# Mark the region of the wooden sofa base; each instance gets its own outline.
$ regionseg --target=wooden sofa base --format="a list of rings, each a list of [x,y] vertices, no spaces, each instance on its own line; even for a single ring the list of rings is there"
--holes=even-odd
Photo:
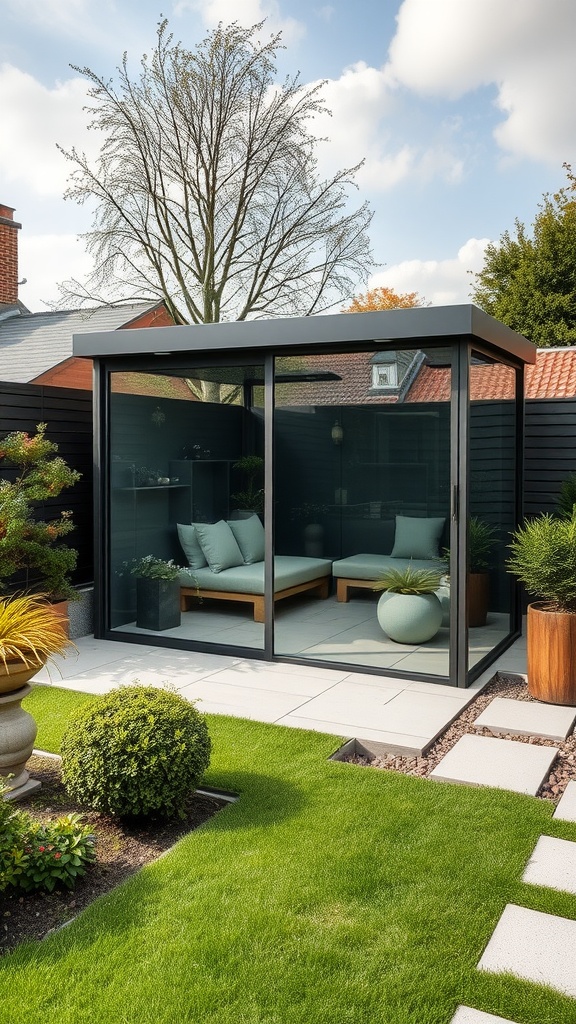
[[[263,623],[265,619],[265,597],[261,595],[210,590],[182,587],[180,592],[181,596],[181,610],[186,611],[189,607],[191,598],[196,597],[249,603],[253,604],[253,611],[254,621]],[[325,599],[329,597],[330,589],[330,577],[326,576],[287,588],[274,594],[275,603],[288,597],[307,591],[316,591],[319,598]]]
[[[336,594],[338,602],[343,602],[347,603],[349,600],[349,590],[354,588],[369,589],[373,589],[375,580],[358,579],[348,578],[340,578],[336,578],[337,587]]]

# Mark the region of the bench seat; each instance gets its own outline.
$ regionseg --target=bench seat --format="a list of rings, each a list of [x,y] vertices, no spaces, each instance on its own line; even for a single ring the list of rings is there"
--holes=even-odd
[[[447,572],[447,563],[439,559],[415,559],[399,558],[388,555],[368,553],[362,553],[332,562],[332,571],[337,583],[337,601],[342,602],[348,602],[350,590],[355,588],[372,589],[374,583],[385,570],[392,569],[403,570],[409,567],[415,569],[431,569],[443,573]]]

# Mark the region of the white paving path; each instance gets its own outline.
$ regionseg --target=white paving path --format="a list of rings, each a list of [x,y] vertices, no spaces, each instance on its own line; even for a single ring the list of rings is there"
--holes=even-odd
[[[558,752],[556,747],[534,745],[521,742],[467,734],[461,737],[430,773],[430,778],[479,786],[489,786],[535,796],[547,775]]]
[[[489,728],[493,733],[509,733],[517,735],[534,735],[555,740],[564,740],[573,728],[576,717],[576,708],[556,705],[549,705],[534,701],[526,701],[495,697],[474,722],[476,728]]]
[[[556,819],[576,822],[576,781],[570,781],[567,786],[558,804],[553,816]]]
[[[480,970],[498,974],[511,973],[523,979],[553,988],[576,999],[576,921],[509,904],[505,908],[493,934],[478,964]]]
[[[458,1006],[456,1013],[452,1019],[451,1024],[515,1024],[508,1019],[510,1018],[505,1018],[481,1011],[465,1006]]]
[[[576,843],[562,839],[541,835],[523,874],[523,881],[528,883],[552,888],[569,893],[576,894]],[[576,974],[576,953],[575,951],[574,970]]]

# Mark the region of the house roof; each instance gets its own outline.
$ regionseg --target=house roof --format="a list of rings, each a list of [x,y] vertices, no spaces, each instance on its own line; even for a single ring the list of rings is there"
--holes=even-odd
[[[555,349],[537,349],[535,364],[525,366],[525,399],[576,397],[576,346]],[[513,379],[507,366],[497,365],[471,366],[471,400],[483,400],[513,398]],[[450,397],[450,368],[424,365],[411,387],[406,400],[410,403],[448,401]]]
[[[118,330],[129,325],[159,305],[151,302],[68,311],[53,311],[37,313],[24,312],[19,304],[4,308],[0,317],[0,380],[18,383],[23,383],[31,381],[73,355],[73,333],[87,333]]]

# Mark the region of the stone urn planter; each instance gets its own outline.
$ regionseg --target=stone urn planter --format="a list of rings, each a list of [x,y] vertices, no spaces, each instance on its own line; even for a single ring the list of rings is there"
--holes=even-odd
[[[390,569],[385,572],[374,585],[374,589],[384,591],[378,603],[377,614],[379,625],[391,639],[399,643],[415,645],[427,642],[434,637],[442,625],[443,611],[441,603],[436,593],[441,584],[442,573],[431,570],[414,570],[409,567],[402,570]]]
[[[378,601],[377,616],[380,625],[392,640],[405,644],[418,644],[426,642],[436,635],[442,623],[442,607],[436,594],[384,594]]]

